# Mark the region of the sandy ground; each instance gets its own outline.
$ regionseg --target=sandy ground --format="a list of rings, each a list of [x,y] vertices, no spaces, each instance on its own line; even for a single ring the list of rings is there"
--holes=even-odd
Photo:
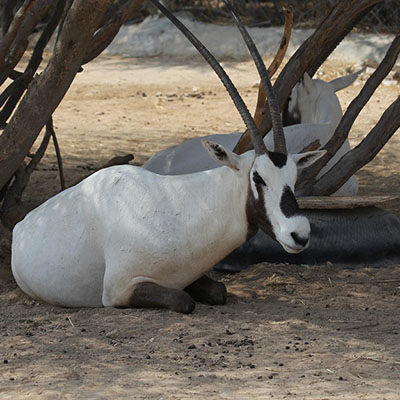
[[[218,276],[227,286],[229,293],[227,305],[218,307],[198,304],[193,314],[188,316],[160,310],[64,309],[32,301],[18,289],[9,272],[9,254],[3,251],[0,270],[0,399],[201,399],[205,398],[232,399],[400,399],[400,316],[400,265],[356,266],[257,265],[239,274]],[[55,125],[64,159],[65,174],[69,185],[88,174],[114,156],[133,152],[136,164],[142,164],[150,155],[167,146],[202,134],[241,131],[243,126],[227,95],[208,67],[196,60],[132,59],[109,56],[97,59],[80,74],[55,115]],[[400,174],[398,168],[400,142],[397,134],[377,158],[359,173],[362,194],[400,194]],[[351,140],[354,145],[368,133],[384,110],[399,95],[399,85],[381,87],[362,113],[352,132]],[[55,156],[52,147],[32,178],[27,196],[42,201],[59,190]],[[256,75],[252,62],[226,62],[225,66],[253,111],[256,99]],[[331,62],[322,68],[322,78],[329,80],[345,73],[347,65]],[[355,85],[339,93],[342,104],[345,108],[362,86]],[[391,209],[399,215],[400,204],[393,204]]]

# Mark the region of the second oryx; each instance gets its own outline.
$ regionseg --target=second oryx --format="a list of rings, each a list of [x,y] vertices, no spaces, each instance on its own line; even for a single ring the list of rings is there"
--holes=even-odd
[[[312,79],[306,72],[300,82],[294,87],[288,100],[283,115],[283,122],[288,152],[295,154],[317,141],[324,146],[332,136],[343,114],[336,92],[352,84],[361,71],[327,82],[317,79]],[[196,172],[215,168],[220,165],[208,157],[201,145],[201,140],[211,140],[223,145],[230,150],[234,149],[241,136],[240,132],[230,134],[216,134],[190,139],[179,145],[169,147],[155,154],[144,164],[143,168],[162,175],[176,175]],[[352,176],[334,195],[351,196],[357,194],[358,186],[356,177]],[[350,150],[350,145],[347,138],[342,146],[321,171],[318,176],[322,175],[332,167],[344,154]],[[269,132],[263,140],[268,148],[273,148],[273,136]]]

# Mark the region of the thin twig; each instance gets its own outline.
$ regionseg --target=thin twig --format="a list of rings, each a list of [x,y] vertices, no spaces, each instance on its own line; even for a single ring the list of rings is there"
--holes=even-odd
[[[70,324],[74,329],[75,327],[75,326],[70,317],[68,316],[67,315],[67,319]]]
[[[60,180],[61,190],[65,190],[66,186],[65,183],[65,179],[63,165],[61,153],[56,135],[53,125],[53,120],[51,116],[50,119],[46,125],[46,131],[50,131],[49,132],[53,140],[53,142],[56,154],[59,173]]]
[[[353,330],[369,328],[375,327],[381,325],[378,322],[376,323],[370,324],[358,326],[343,328],[341,329],[345,331],[349,330]]]
[[[384,363],[388,362],[381,359],[371,357],[361,356],[347,361],[352,362],[354,362],[362,360],[378,362],[383,363]]]
[[[400,279],[391,279],[389,280],[372,280],[354,281],[347,281],[346,284],[366,284],[370,283],[375,284],[383,284],[392,283],[396,283],[400,282]]]

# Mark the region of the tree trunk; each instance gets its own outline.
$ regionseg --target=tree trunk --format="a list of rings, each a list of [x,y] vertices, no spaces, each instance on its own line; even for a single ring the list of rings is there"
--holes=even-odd
[[[84,58],[87,53],[88,47],[108,8],[114,0],[76,0],[72,5],[64,24],[56,49],[48,65],[36,80],[32,81],[14,114],[0,137],[0,189],[6,184],[20,165],[42,129],[64,96],[81,66]]]

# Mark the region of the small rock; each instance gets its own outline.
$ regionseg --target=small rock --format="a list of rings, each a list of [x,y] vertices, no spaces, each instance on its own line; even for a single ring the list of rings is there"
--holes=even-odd
[[[248,324],[247,323],[243,323],[240,327],[241,330],[250,330],[250,328]]]
[[[118,331],[119,330],[115,329],[111,331],[110,331],[105,334],[106,337],[112,339],[116,339],[118,336]]]
[[[382,83],[383,86],[394,86],[398,84],[398,82],[396,80],[387,78],[383,80]]]

